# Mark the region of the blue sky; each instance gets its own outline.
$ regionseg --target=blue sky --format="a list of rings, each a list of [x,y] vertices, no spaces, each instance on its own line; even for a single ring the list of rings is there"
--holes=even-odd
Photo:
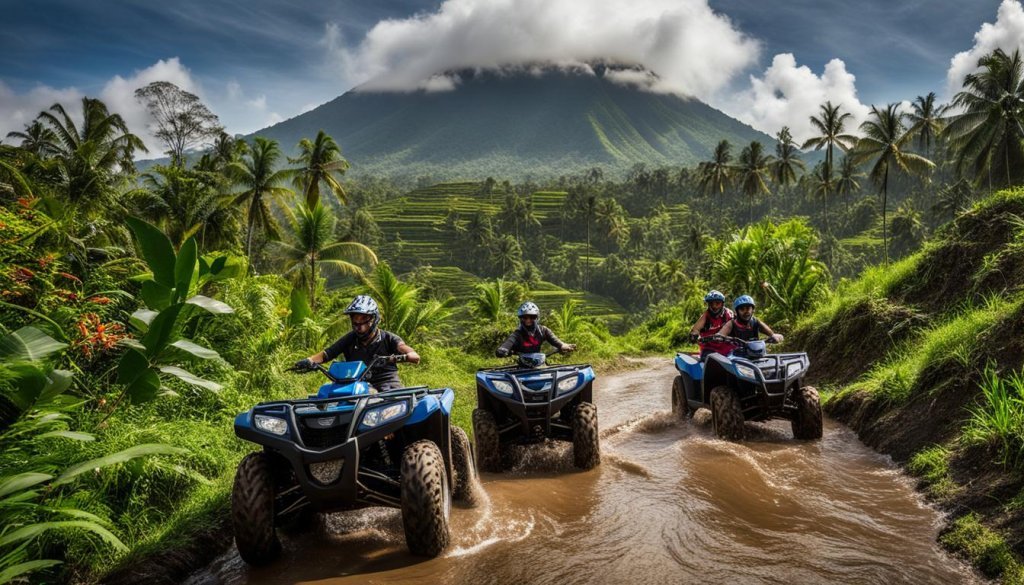
[[[628,59],[650,59],[648,66],[666,76],[667,82],[771,132],[808,104],[771,100],[791,92],[795,100],[809,83],[823,96],[858,107],[903,100],[932,91],[946,96],[951,57],[976,46],[975,35],[985,22],[996,23],[1000,0],[938,0],[837,2],[738,0],[591,0],[587,2],[523,0],[462,0],[292,1],[253,0],[222,2],[186,0],[160,3],[139,1],[0,0],[0,132],[19,127],[33,110],[83,94],[102,96],[125,110],[132,108],[131,88],[162,76],[197,91],[233,132],[248,132],[305,111],[384,71],[405,70],[392,76],[397,87],[437,66],[469,64],[478,52],[483,66],[518,56],[585,59],[603,44]],[[672,31],[656,42],[646,40],[652,21]],[[719,31],[705,39],[699,36],[705,28]],[[550,47],[537,47],[538,39],[551,39]],[[826,64],[836,59],[831,74],[825,75]],[[1001,19],[1012,33],[1011,17]],[[391,18],[398,26],[377,24]],[[680,6],[678,15],[662,17]],[[640,48],[629,46],[632,34]]]

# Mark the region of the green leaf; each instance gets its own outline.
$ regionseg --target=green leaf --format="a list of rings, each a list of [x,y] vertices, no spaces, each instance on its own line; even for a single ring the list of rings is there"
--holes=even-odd
[[[160,382],[159,377],[155,371],[151,369],[146,369],[128,385],[127,391],[132,403],[138,404],[150,401],[156,397],[160,386]]]
[[[187,300],[186,303],[198,306],[213,314],[229,314],[234,312],[232,308],[223,302],[201,295],[195,295]]]
[[[62,564],[62,561],[56,560],[34,560],[21,563],[5,568],[0,574],[0,584],[12,582],[15,578],[26,574],[56,565]]]
[[[67,483],[82,474],[94,469],[107,467],[132,460],[141,457],[155,455],[165,455],[186,454],[187,450],[169,445],[149,443],[135,446],[118,452],[77,464],[69,468],[55,481],[53,485],[62,485]]]
[[[147,349],[147,356],[154,357],[165,349],[177,329],[177,321],[179,314],[183,308],[183,304],[176,304],[162,310],[152,322],[148,331],[143,337],[141,341]]]
[[[18,311],[31,315],[51,325],[52,327],[52,333],[61,339],[66,341],[67,338],[63,331],[62,326],[49,317],[39,312],[29,308],[3,301],[0,301],[0,307],[2,307]]]
[[[192,287],[192,284],[196,275],[196,267],[198,250],[195,239],[190,237],[181,247],[179,250],[175,266],[175,285],[177,289],[177,300],[187,297]]]
[[[12,476],[6,479],[0,485],[0,498],[4,497],[12,493],[26,489],[54,478],[51,475],[33,472],[27,472]]]
[[[22,362],[6,366],[14,382],[12,390],[5,393],[20,409],[27,410],[37,401],[44,390],[50,382],[44,369],[34,364]]]
[[[141,290],[141,295],[146,304],[150,309],[161,310],[169,306],[171,303],[174,290],[152,280],[143,282]]]
[[[227,262],[228,258],[227,256],[221,256],[216,258],[210,266],[209,273],[216,276],[224,269]]]
[[[301,323],[310,316],[312,312],[308,302],[307,296],[304,291],[297,287],[293,287],[290,294],[290,313],[288,319],[288,324],[294,326]]]
[[[110,531],[96,522],[83,520],[64,520],[29,524],[0,537],[0,547],[21,541],[34,539],[48,530],[74,528],[79,528],[94,533],[107,543],[120,551],[128,551],[127,547]]]
[[[125,220],[135,234],[144,259],[153,274],[154,281],[169,289],[175,287],[175,254],[172,244],[165,234],[153,225],[138,218],[129,216]]]
[[[181,350],[196,358],[207,360],[210,359],[218,359],[220,358],[219,354],[215,351],[199,345],[187,339],[180,339],[170,344],[171,346]]]
[[[120,384],[129,384],[139,377],[144,371],[148,370],[150,365],[147,357],[140,351],[134,348],[129,348],[123,355],[118,365],[118,375],[117,382]]]
[[[215,382],[200,378],[182,369],[175,366],[163,366],[159,368],[161,372],[175,376],[184,382],[216,392],[222,389],[222,385]]]
[[[95,437],[91,434],[65,430],[55,431],[44,433],[38,436],[39,439],[57,437],[86,442],[94,441]]]
[[[35,327],[26,326],[0,338],[0,359],[9,360],[39,361],[67,347],[67,344],[59,342],[55,340]]]
[[[131,324],[144,333],[147,331],[154,318],[159,314],[159,312],[144,308],[135,311],[130,317],[129,320]]]
[[[73,373],[69,371],[60,369],[54,369],[47,376],[47,382],[40,394],[39,400],[43,402],[47,402],[64,393],[70,388],[72,381]]]
[[[145,346],[138,340],[133,338],[124,338],[117,343],[137,350],[141,352],[145,352],[146,350]]]

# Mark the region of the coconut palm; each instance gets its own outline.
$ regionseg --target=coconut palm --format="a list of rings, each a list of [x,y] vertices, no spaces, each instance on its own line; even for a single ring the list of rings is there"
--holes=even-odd
[[[950,116],[943,135],[948,137],[951,145],[957,153],[955,162],[959,175],[969,175],[977,185],[987,177],[989,188],[1018,184],[1024,180],[1024,75],[1024,66],[1018,49],[1009,55],[998,49],[978,60],[980,70],[965,77],[962,90],[953,97],[952,104],[960,113]]]
[[[915,139],[916,146],[926,157],[930,155],[931,149],[936,142],[944,126],[943,116],[948,108],[944,105],[936,105],[936,92],[931,92],[924,96],[918,96],[911,105],[911,111],[903,114],[904,119],[908,127],[908,131]]]
[[[833,151],[837,147],[844,152],[848,152],[858,140],[855,136],[844,133],[845,124],[853,116],[848,112],[841,112],[841,107],[828,101],[820,107],[820,117],[811,115],[810,120],[818,135],[806,140],[802,146],[803,149],[812,148],[816,150],[826,149],[826,157],[827,175],[832,177],[834,166],[834,156]],[[826,221],[826,229],[828,229],[828,200],[830,193],[823,198]]]
[[[506,315],[508,311],[512,289],[503,279],[499,278],[493,281],[477,283],[474,287],[474,294],[469,300],[470,306],[473,313],[482,320],[489,323],[499,323],[502,317]]]
[[[500,265],[500,274],[503,276],[507,274],[512,270],[518,267],[522,259],[522,251],[517,241],[510,235],[504,235],[496,239],[491,250],[491,262]]]
[[[404,339],[412,343],[429,335],[439,335],[452,312],[448,307],[448,303],[432,299],[424,299],[419,288],[408,283],[401,282],[386,262],[380,262],[369,277],[363,280],[369,294],[378,302],[382,316],[382,327],[397,334]]]
[[[770,155],[765,154],[761,142],[753,141],[742,150],[736,169],[736,179],[740,189],[749,199],[749,222],[753,224],[753,200],[758,195],[766,195],[770,193],[768,186],[770,179],[770,167],[775,159]]]
[[[730,185],[732,176],[732,165],[731,144],[726,140],[722,140],[717,145],[710,161],[703,162],[698,166],[699,186],[705,195],[715,192],[723,194]]]
[[[340,148],[331,136],[320,130],[313,142],[304,137],[298,144],[300,155],[295,158],[289,158],[289,163],[301,165],[294,176],[294,186],[305,198],[307,207],[313,209],[320,200],[321,189],[324,188],[331,193],[343,204],[347,203],[347,195],[339,179],[350,166],[347,160],[342,157]]]
[[[7,133],[7,138],[12,139],[20,140],[19,147],[40,158],[44,159],[56,154],[58,151],[57,143],[58,139],[56,133],[50,128],[45,126],[38,118],[29,124],[26,124],[23,132],[15,131]]]
[[[779,187],[784,188],[797,182],[797,171],[803,172],[806,168],[805,163],[799,157],[799,151],[793,139],[789,127],[783,127],[776,136],[776,156],[771,165],[772,178]]]
[[[849,210],[849,199],[851,194],[860,190],[861,187],[858,181],[863,175],[857,168],[852,157],[848,155],[844,155],[840,162],[838,174],[835,179],[835,187],[836,193],[844,198],[844,202],[847,213]]]
[[[833,190],[833,175],[829,173],[828,165],[823,161],[816,165],[811,175],[809,184],[812,196],[816,198],[826,199]],[[824,216],[825,232],[830,233],[828,217],[826,213]]]
[[[230,196],[225,197],[216,191],[219,177],[212,173],[186,169],[178,166],[156,166],[141,176],[142,188],[129,193],[130,205],[135,213],[160,227],[176,247],[195,234],[203,248],[220,248],[229,247],[235,243],[238,224]]]
[[[241,160],[228,164],[225,171],[234,183],[244,189],[234,197],[234,205],[245,205],[247,209],[247,222],[245,248],[247,256],[252,266],[252,243],[254,232],[258,226],[270,239],[277,239],[279,235],[278,224],[271,211],[270,201],[275,201],[281,208],[286,208],[285,201],[295,194],[282,185],[291,177],[292,171],[285,169],[275,170],[276,163],[282,157],[278,142],[261,137],[255,137],[252,148]]]
[[[306,287],[311,308],[316,309],[316,285],[322,273],[328,273],[354,277],[364,277],[364,271],[360,264],[372,266],[377,263],[377,257],[369,247],[357,242],[337,241],[335,237],[336,217],[319,202],[313,209],[303,204],[297,206],[290,241],[273,242],[283,263],[283,274],[295,276],[296,285]]]
[[[865,136],[858,141],[853,154],[855,164],[871,163],[869,177],[879,187],[882,198],[883,224],[883,252],[885,263],[888,264],[887,215],[887,199],[889,176],[891,172],[901,172],[912,175],[923,176],[935,166],[933,162],[920,155],[908,152],[906,148],[913,136],[905,130],[899,110],[899,104],[893,103],[881,109],[873,106],[868,120],[861,124],[860,129]]]

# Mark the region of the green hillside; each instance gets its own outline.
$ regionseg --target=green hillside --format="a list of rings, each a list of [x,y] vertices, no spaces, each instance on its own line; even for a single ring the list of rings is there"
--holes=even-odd
[[[741,145],[757,139],[767,146],[775,144],[772,138],[695,99],[643,91],[610,82],[603,77],[604,68],[599,66],[595,76],[551,70],[542,75],[463,72],[457,89],[445,92],[373,93],[353,90],[315,109],[255,133],[291,146],[322,129],[338,140],[355,171],[383,175],[483,178],[487,176],[558,176],[600,165],[611,171],[623,171],[640,162],[653,166],[694,165],[707,157],[722,138]]]

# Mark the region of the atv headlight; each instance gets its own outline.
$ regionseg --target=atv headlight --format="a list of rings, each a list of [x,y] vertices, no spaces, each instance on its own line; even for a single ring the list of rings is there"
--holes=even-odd
[[[495,390],[501,393],[509,395],[513,395],[513,386],[510,382],[501,380],[491,380],[491,383]]]
[[[577,387],[578,383],[578,375],[573,375],[562,380],[558,382],[557,387],[558,394],[565,393],[569,392],[573,390]]]
[[[788,365],[786,371],[786,378],[790,377],[796,373],[798,373],[802,368],[802,363],[798,362],[793,362]]]
[[[256,427],[261,430],[276,435],[283,435],[287,433],[288,429],[287,421],[280,418],[256,414],[254,418]]]
[[[393,403],[367,410],[364,414],[361,422],[359,426],[360,430],[367,430],[373,428],[402,416],[408,411],[408,402],[404,401]]]
[[[736,368],[738,374],[742,377],[756,380],[755,370],[750,367],[742,365],[737,365]]]

